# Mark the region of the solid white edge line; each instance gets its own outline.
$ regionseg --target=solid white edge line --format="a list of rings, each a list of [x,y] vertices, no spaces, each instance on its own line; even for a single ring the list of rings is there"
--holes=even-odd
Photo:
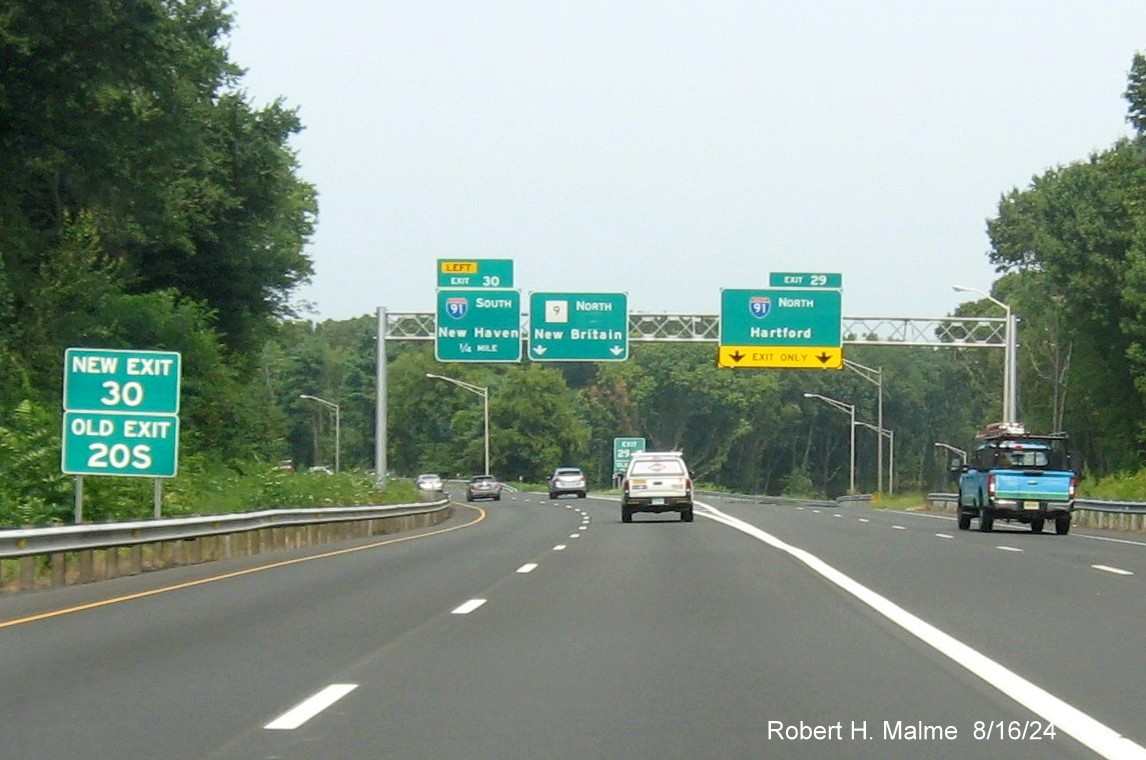
[[[358,684],[332,684],[308,698],[263,727],[267,730],[295,730],[357,688]]]
[[[710,505],[706,505],[710,511],[702,515],[740,531],[790,555],[827,580],[844,590],[943,655],[1063,731],[1102,756],[1113,760],[1146,759],[1146,749],[1107,726],[994,661],[832,567],[811,553],[788,544],[758,528],[721,512]]]
[[[458,607],[451,611],[451,614],[456,614],[460,615],[469,614],[483,605],[488,601],[485,599],[471,599]]]
[[[1134,575],[1133,572],[1110,566],[1098,564],[1093,564],[1090,566],[1094,569],[1118,575],[1129,576]]]

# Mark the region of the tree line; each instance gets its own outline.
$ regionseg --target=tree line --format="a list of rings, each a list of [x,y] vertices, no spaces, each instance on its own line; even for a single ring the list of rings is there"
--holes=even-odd
[[[59,465],[63,354],[71,346],[180,351],[184,360],[180,472],[220,466],[255,473],[289,459],[302,468],[334,462],[330,411],[301,395],[326,398],[340,407],[340,454],[344,468],[369,468],[375,463],[375,317],[315,322],[291,306],[293,293],[314,274],[306,248],[318,216],[319,190],[303,180],[289,141],[304,125],[283,99],[259,108],[242,91],[242,70],[226,51],[233,17],[221,0],[72,2],[67,0],[12,0],[0,26],[0,330],[0,518],[38,503],[37,515],[66,520],[72,493]],[[843,493],[849,481],[851,429],[841,412],[804,397],[813,392],[856,404],[858,419],[874,425],[877,387],[854,371],[718,370],[715,345],[636,343],[627,362],[602,364],[441,365],[428,342],[389,343],[389,464],[396,474],[469,475],[483,468],[481,400],[424,374],[440,372],[490,389],[492,469],[506,480],[542,481],[557,465],[580,464],[598,486],[609,481],[614,436],[644,436],[650,447],[683,449],[701,481],[737,490],[814,495]],[[1000,275],[991,292],[1019,315],[1020,416],[1032,429],[1071,431],[1092,475],[1138,470],[1146,443],[1146,58],[1134,55],[1124,96],[1133,134],[1090,156],[1056,167],[1001,195],[997,215],[987,221],[991,260]],[[897,489],[930,490],[947,488],[945,442],[965,448],[978,426],[1001,417],[1002,351],[847,345],[846,358],[882,371],[885,428],[894,431]],[[876,432],[856,429],[856,485],[867,492],[876,488]],[[1002,315],[989,299],[961,306],[963,316]]]

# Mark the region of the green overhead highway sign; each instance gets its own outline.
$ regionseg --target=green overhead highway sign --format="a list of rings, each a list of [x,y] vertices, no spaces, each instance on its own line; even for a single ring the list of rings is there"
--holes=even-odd
[[[509,289],[514,287],[513,276],[513,261],[509,259],[439,259],[437,263],[438,288],[478,288]]]
[[[533,361],[622,361],[628,358],[628,324],[627,293],[532,293],[530,302],[529,355]]]
[[[452,290],[442,289],[437,291],[437,305],[435,335],[435,356],[439,362],[517,362],[521,360],[522,349],[520,292],[516,290],[488,290],[484,289]]]
[[[819,288],[840,289],[842,285],[842,275],[838,273],[770,273],[770,286],[774,288]]]
[[[816,368],[838,369],[843,367],[841,332],[841,293],[837,290],[748,290],[726,289],[721,291],[720,335],[717,365],[726,367]]]

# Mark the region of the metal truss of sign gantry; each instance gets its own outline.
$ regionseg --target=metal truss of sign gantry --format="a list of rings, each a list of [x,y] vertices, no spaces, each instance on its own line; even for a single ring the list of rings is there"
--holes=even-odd
[[[856,345],[926,346],[956,348],[1005,346],[1006,320],[1000,317],[861,317],[842,316],[841,321],[842,343]],[[719,315],[662,314],[633,312],[628,315],[629,340],[637,342],[718,342],[720,330]],[[384,338],[388,340],[434,340],[436,331],[435,313],[389,312],[380,309],[379,320],[385,323]],[[521,334],[528,335],[528,315],[522,314]]]

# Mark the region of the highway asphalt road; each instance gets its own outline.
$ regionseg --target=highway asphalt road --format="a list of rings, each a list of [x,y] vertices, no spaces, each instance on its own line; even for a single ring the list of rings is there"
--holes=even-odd
[[[994,533],[960,532],[949,516],[881,510],[862,504],[817,508],[708,499],[689,525],[670,515],[640,515],[623,525],[616,501],[512,493],[497,502],[458,505],[451,520],[434,528],[307,550],[169,570],[80,587],[0,598],[0,733],[3,758],[571,758],[1043,758],[1146,757],[1139,639],[1146,574],[1146,543],[1128,536],[1080,530],[1064,537],[1000,525]]]

